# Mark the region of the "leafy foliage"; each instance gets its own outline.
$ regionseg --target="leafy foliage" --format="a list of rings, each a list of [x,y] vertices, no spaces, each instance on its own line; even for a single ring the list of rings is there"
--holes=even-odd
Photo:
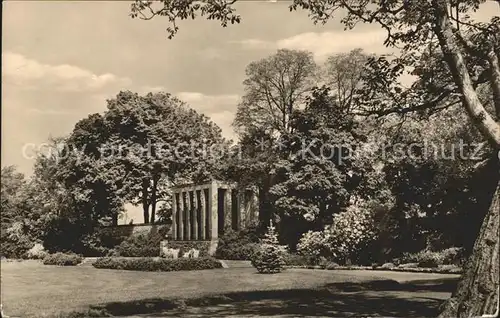
[[[135,236],[133,236],[122,242],[121,244],[114,248],[113,252],[114,256],[131,257],[160,257],[160,243],[165,237],[158,233],[151,233],[149,234],[142,234]]]
[[[48,254],[46,250],[44,248],[42,244],[38,243],[37,243],[29,250],[28,250],[26,254],[28,259],[44,259],[47,255]]]
[[[251,260],[253,254],[257,247],[259,240],[257,229],[256,227],[249,227],[240,231],[228,230],[219,238],[217,248],[215,254],[216,258],[226,260]]]
[[[72,253],[65,253],[57,252],[59,253],[51,254],[47,255],[43,260],[43,264],[46,265],[69,266],[75,266],[79,264],[83,261],[82,257],[76,254]]]
[[[230,6],[237,0],[205,1],[174,1],[164,0],[160,1],[142,0],[136,0],[132,3],[130,16],[133,18],[139,18],[145,20],[149,20],[157,16],[163,16],[167,17],[171,25],[167,29],[169,39],[173,38],[179,29],[176,23],[180,20],[195,19],[198,14],[210,20],[220,21],[221,26],[226,27],[229,23],[233,24],[238,23],[242,20],[239,15],[235,14],[235,9]]]
[[[427,250],[421,251],[417,253],[406,253],[396,260],[399,263],[417,263],[421,267],[436,267],[440,265],[462,265],[465,259],[464,260],[463,248],[450,248],[439,251],[431,251]]]
[[[375,223],[373,212],[367,205],[363,204],[349,206],[345,211],[333,215],[333,224],[325,226],[324,230],[320,231],[309,231],[303,235],[297,247],[298,252],[309,259],[311,264],[317,264],[322,257],[344,264],[347,262],[362,260],[365,253],[370,253],[369,250],[374,247],[371,245],[376,241],[378,233]]]
[[[352,205],[342,212],[334,216],[333,225],[325,227],[325,241],[335,259],[339,261],[354,260],[360,256],[359,254],[365,252],[367,247],[377,239],[377,233],[373,217],[373,211],[361,205]]]
[[[167,222],[170,207],[164,203],[170,200],[169,188],[174,182],[204,179],[210,176],[215,163],[213,153],[204,153],[214,145],[223,147],[227,144],[221,136],[221,130],[206,117],[189,108],[181,101],[167,93],[148,94],[143,96],[127,91],[118,93],[114,99],[108,100],[108,109],[103,115],[93,114],[77,123],[73,131],[67,139],[66,144],[81,151],[80,156],[68,155],[61,160],[57,175],[67,189],[71,192],[80,215],[84,214],[91,223],[95,224],[104,217],[112,217],[115,224],[122,209],[123,204],[128,202],[138,205],[142,205],[145,223],[156,222],[158,211]],[[160,210],[156,207],[163,202]],[[182,174],[183,180],[179,179]]]
[[[1,252],[3,257],[19,259],[27,257],[27,252],[33,247],[35,243],[33,240],[33,238],[26,233],[26,228],[22,222],[15,222],[9,227],[4,231],[6,232],[2,231]]]
[[[322,231],[309,231],[304,233],[297,246],[297,252],[301,255],[307,258],[306,265],[317,264],[319,261],[320,257],[331,256],[331,254],[326,244],[325,239],[325,233]]]
[[[264,59],[250,63],[246,69],[246,78],[243,83],[246,92],[238,106],[235,120],[233,124],[243,135],[258,131],[265,131],[271,135],[276,132],[281,133],[290,132],[290,121],[292,113],[304,104],[307,95],[313,87],[313,80],[316,73],[317,67],[310,52],[284,49],[280,49],[274,54]]]

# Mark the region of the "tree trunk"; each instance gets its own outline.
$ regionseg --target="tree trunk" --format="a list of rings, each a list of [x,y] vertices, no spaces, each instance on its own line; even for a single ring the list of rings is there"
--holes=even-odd
[[[493,99],[495,107],[496,115],[498,121],[500,121],[500,64],[499,59],[496,53],[497,48],[494,48],[488,53],[487,57],[490,65],[490,75],[491,79],[490,82],[493,94]]]
[[[490,114],[486,110],[479,99],[477,94],[474,88],[460,48],[456,40],[451,22],[448,16],[447,6],[448,0],[434,0],[433,5],[435,12],[436,19],[434,27],[434,31],[439,41],[440,46],[455,82],[459,89],[462,96],[462,103],[473,123],[494,149],[500,149],[500,126]]]
[[[118,224],[118,214],[116,213],[112,215],[112,224],[113,226],[117,226]]]
[[[158,177],[156,176],[153,177],[153,182],[151,196],[151,205],[152,209],[151,214],[151,223],[154,224],[156,215],[157,195],[157,191]]]
[[[452,297],[446,304],[440,317],[468,317],[486,315],[498,316],[497,310],[499,291],[499,258],[500,180],[497,153],[489,164],[493,169],[488,180],[492,182],[491,186],[485,185],[485,190],[489,192],[489,200],[478,201],[479,205],[484,202],[489,205],[488,210],[477,238],[470,259],[467,263],[462,279]],[[448,16],[446,0],[433,0],[433,5],[436,19],[434,27],[434,31],[438,39],[442,50],[455,82],[460,89],[463,105],[472,121],[496,152],[500,147],[500,126],[485,109],[473,87],[461,50],[456,41],[451,22]]]
[[[149,211],[148,192],[149,180],[147,179],[143,179],[142,184],[142,202],[143,212],[144,222],[145,224],[149,224],[150,219],[149,216]]]
[[[499,271],[500,265],[499,261],[500,209],[500,176],[498,164],[495,162],[492,164],[496,170],[491,174],[491,169],[487,169],[490,173],[489,178],[491,184],[486,185],[485,189],[491,200],[486,203],[489,207],[474,246],[472,254],[464,269],[464,273],[458,286],[455,292],[445,305],[439,318],[456,317],[476,317],[483,316],[498,317],[499,289]],[[483,205],[478,208],[485,208]]]

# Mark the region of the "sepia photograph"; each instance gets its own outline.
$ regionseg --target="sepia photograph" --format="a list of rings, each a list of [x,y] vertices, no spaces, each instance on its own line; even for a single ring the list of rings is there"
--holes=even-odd
[[[382,317],[495,318],[500,313],[500,0],[53,0],[6,0],[2,1],[0,318],[171,317]]]

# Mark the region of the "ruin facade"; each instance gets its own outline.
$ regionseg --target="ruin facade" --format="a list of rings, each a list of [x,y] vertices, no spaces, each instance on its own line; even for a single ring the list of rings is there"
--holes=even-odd
[[[198,185],[187,185],[177,186],[172,188],[172,227],[170,240],[174,242],[201,241],[210,242],[210,246],[208,254],[213,255],[215,251],[219,238],[226,230],[231,229],[237,231],[245,228],[257,222],[259,217],[258,206],[258,202],[256,191],[252,189],[240,189],[237,184],[221,182],[214,180],[209,183]]]

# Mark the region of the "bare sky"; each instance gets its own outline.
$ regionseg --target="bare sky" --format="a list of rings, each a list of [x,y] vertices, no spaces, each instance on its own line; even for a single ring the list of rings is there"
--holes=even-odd
[[[217,22],[200,19],[180,23],[180,33],[172,40],[167,40],[167,21],[160,19],[149,21],[134,20],[128,17],[130,1],[66,1],[5,1],[3,5],[2,92],[2,166],[16,164],[23,173],[31,174],[32,160],[23,157],[23,146],[27,144],[43,144],[49,136],[60,136],[70,132],[75,123],[89,114],[105,111],[106,99],[125,89],[143,93],[161,90],[175,94],[194,108],[210,117],[220,126],[227,137],[233,137],[231,125],[242,88],[246,64],[271,54],[279,48],[306,49],[313,52],[319,62],[331,53],[348,51],[359,46],[368,52],[381,53],[387,51],[382,45],[384,34],[378,27],[365,25],[347,33],[336,20],[324,25],[313,25],[304,11],[289,13],[288,2],[243,1],[237,8],[243,19],[241,24],[222,29]],[[491,2],[486,4],[479,14],[482,19],[500,14],[498,3]]]

